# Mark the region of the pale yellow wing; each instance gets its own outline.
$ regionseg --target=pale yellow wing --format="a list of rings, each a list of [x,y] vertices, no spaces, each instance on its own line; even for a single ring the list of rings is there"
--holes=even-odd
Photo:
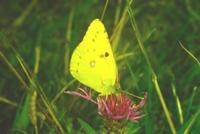
[[[70,67],[70,71],[73,77],[74,77],[82,83],[102,94],[109,94],[114,92],[115,90],[115,85],[117,74],[117,70],[116,65],[111,47],[109,40],[108,35],[105,28],[103,24],[99,19],[95,19],[90,25],[82,41],[76,48],[73,53],[71,58]]]

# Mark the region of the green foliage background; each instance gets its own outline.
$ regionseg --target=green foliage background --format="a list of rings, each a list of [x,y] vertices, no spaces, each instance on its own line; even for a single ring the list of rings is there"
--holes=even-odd
[[[93,104],[80,98],[64,94],[63,90],[76,90],[80,83],[74,81],[68,71],[68,66],[71,54],[73,50],[82,39],[89,24],[93,19],[101,17],[105,10],[103,21],[110,37],[115,57],[117,61],[120,81],[122,88],[131,93],[141,96],[146,92],[148,93],[148,101],[143,111],[147,115],[137,123],[128,122],[128,126],[127,133],[145,133],[149,134],[160,133],[199,133],[200,123],[200,106],[199,102],[200,92],[200,64],[198,60],[200,56],[200,2],[188,0],[134,0],[129,7],[128,2],[121,0],[109,0],[106,7],[106,1],[90,0],[45,0],[41,1],[37,0],[27,1],[24,0],[12,1],[1,0],[0,5],[0,113],[0,133],[102,133],[102,127],[105,122],[97,112],[97,107]],[[37,128],[31,124],[30,115],[30,111],[32,104],[34,107],[33,92],[37,91],[36,107],[37,111]],[[163,110],[163,104],[166,104],[168,110]],[[157,78],[158,85],[156,88],[155,79]],[[172,122],[172,126],[168,125],[170,124],[169,118]],[[163,96],[158,95],[159,90]],[[160,103],[163,98],[164,103]],[[134,98],[133,101],[139,101]],[[170,116],[166,118],[167,113]],[[145,46],[143,50],[141,46]]]

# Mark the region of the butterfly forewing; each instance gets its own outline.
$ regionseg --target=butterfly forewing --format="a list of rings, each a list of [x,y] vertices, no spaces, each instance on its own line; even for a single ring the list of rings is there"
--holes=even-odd
[[[82,83],[103,94],[110,94],[108,93],[114,92],[114,86],[116,79],[117,72],[116,65],[112,51],[108,37],[108,35],[103,24],[100,20],[96,19],[90,25],[82,41],[73,52],[70,65],[70,71],[72,75]]]

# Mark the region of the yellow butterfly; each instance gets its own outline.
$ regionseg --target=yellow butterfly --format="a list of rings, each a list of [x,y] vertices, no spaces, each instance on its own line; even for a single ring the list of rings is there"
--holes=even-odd
[[[115,92],[116,88],[115,83],[116,85],[117,73],[117,69],[113,54],[109,40],[109,38],[103,23],[98,19],[96,19],[92,21],[92,22],[88,28],[88,29],[83,39],[75,49],[72,55],[70,63],[70,71],[73,77],[80,81],[82,83],[95,90],[103,95],[107,95],[112,93]]]

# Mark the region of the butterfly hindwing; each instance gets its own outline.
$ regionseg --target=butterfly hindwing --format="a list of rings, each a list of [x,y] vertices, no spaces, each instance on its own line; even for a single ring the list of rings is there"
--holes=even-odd
[[[83,39],[73,52],[70,65],[70,71],[72,75],[82,83],[99,92],[103,94],[108,94],[112,92],[114,92],[114,86],[116,81],[117,73],[116,63],[115,62],[111,47],[106,30],[103,24],[100,20],[96,19],[90,25]]]

